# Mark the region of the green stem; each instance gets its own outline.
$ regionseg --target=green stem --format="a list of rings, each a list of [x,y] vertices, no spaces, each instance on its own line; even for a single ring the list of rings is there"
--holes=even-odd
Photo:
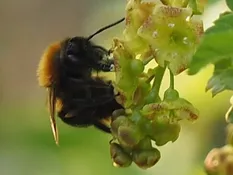
[[[170,89],[173,89],[174,91],[174,76],[171,70],[169,68],[170,76]]]
[[[152,87],[152,91],[156,91],[158,95],[160,88],[161,84],[165,71],[166,67],[157,66],[155,72],[155,77]]]
[[[155,69],[155,77],[152,87],[151,91],[148,96],[146,102],[147,104],[160,101],[159,92],[161,84],[166,68],[167,67],[163,67],[157,66]]]
[[[148,57],[148,58],[143,60],[143,64],[146,65],[153,59],[155,58],[152,56]]]

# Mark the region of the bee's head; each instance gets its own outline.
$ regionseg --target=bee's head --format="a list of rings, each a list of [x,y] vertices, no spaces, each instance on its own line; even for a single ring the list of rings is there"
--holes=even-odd
[[[104,71],[107,72],[112,71],[114,67],[113,61],[109,59],[109,51],[102,47],[97,45],[95,45],[90,41],[85,38],[81,37],[74,37],[64,41],[63,48],[63,52],[60,53],[60,58],[63,65],[67,65],[71,70],[72,67],[75,72],[75,70],[80,72],[88,70]]]

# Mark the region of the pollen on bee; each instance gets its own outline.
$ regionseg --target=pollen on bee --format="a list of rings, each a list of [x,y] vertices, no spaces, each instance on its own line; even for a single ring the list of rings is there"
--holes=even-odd
[[[63,103],[62,103],[61,99],[57,98],[56,99],[56,111],[61,111],[63,107]]]
[[[56,73],[56,72],[54,69],[54,60],[56,52],[58,52],[61,48],[61,43],[59,42],[51,44],[48,48],[47,46],[47,48],[43,54],[39,63],[38,70],[37,68],[37,73],[39,84],[40,86],[44,87],[48,87],[51,85]]]
[[[101,118],[100,123],[101,123],[106,126],[110,127],[111,123],[111,117],[106,118],[102,119]]]

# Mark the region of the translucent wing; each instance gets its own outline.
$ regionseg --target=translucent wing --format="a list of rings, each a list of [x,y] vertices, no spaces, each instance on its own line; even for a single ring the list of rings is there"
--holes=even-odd
[[[57,144],[58,146],[59,142],[58,131],[56,123],[56,120],[55,116],[56,110],[55,108],[56,104],[55,89],[53,88],[48,88],[48,96],[49,108],[50,116],[50,120],[52,131],[56,145]]]

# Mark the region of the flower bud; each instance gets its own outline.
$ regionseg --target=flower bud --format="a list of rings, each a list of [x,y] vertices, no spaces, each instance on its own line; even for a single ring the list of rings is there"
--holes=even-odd
[[[111,124],[111,131],[114,137],[118,137],[118,130],[121,125],[128,125],[126,124],[130,121],[129,120],[126,116],[119,116],[114,120],[113,121]]]
[[[132,123],[130,125],[126,126],[120,126],[118,130],[118,140],[121,145],[128,147],[133,147],[137,144],[138,144],[141,139],[142,139],[142,135],[137,127],[137,126]]]
[[[131,62],[130,67],[132,71],[132,73],[136,76],[140,75],[143,71],[144,70],[144,66],[142,61],[138,59],[133,59]]]
[[[164,94],[164,100],[170,101],[168,100],[173,101],[174,101],[178,99],[179,98],[179,94],[178,91],[177,91],[173,89],[170,88],[166,90]]]
[[[125,110],[123,109],[117,109],[119,110],[115,110],[112,114],[112,119],[113,121],[117,119],[119,116],[124,115],[125,115]]]
[[[136,124],[131,121],[128,117],[124,116],[119,116],[112,122],[111,127],[112,135],[116,138],[118,139],[119,143],[123,146],[129,147],[133,147],[135,145],[141,140],[142,136],[141,131],[140,133],[139,129]]]
[[[160,154],[159,150],[155,148],[150,148],[152,149],[144,150],[137,150],[133,151],[133,160],[140,168],[145,169],[149,168],[153,166],[158,162],[160,158]]]
[[[208,175],[232,175],[233,173],[233,147],[229,145],[227,145],[221,148],[216,148],[210,151],[206,158],[204,163],[205,167],[205,169]]]
[[[110,146],[110,151],[111,157],[113,161],[114,166],[119,167],[127,167],[131,165],[132,161],[132,160],[129,154],[127,154],[119,144],[115,143],[111,143]]]
[[[181,128],[179,124],[177,123],[172,124],[165,120],[159,120],[152,122],[151,126],[152,128],[150,134],[151,139],[154,140],[157,146],[161,146],[166,144],[167,142],[171,141],[173,142],[177,140],[178,139]]]

